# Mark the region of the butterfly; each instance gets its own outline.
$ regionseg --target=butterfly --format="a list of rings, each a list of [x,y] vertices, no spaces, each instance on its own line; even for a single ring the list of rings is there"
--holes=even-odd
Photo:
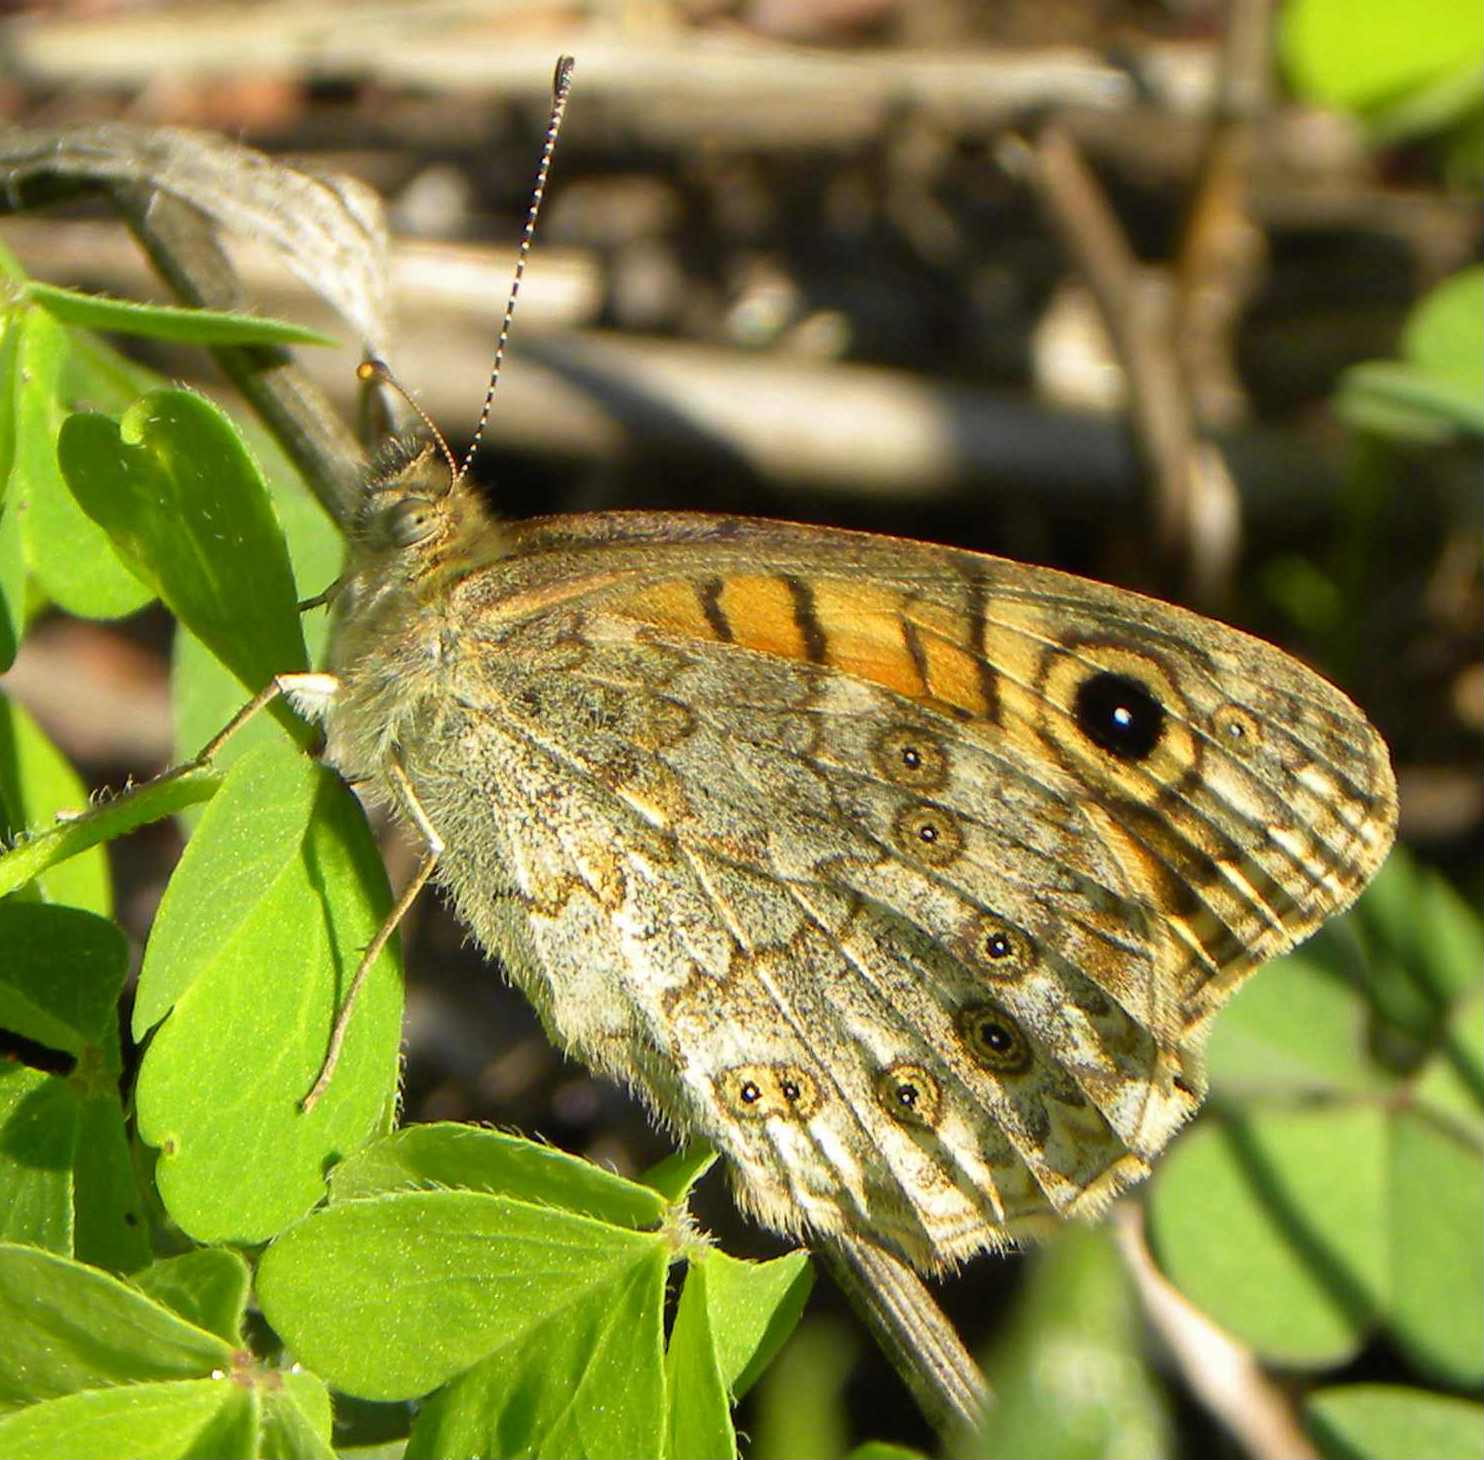
[[[301,677],[292,697],[323,723],[328,761],[419,829],[428,849],[418,880],[435,874],[479,942],[530,998],[557,1046],[632,1087],[669,1128],[711,1141],[728,1159],[739,1204],[785,1234],[848,1234],[894,1251],[925,1272],[1049,1232],[1064,1217],[1093,1215],[1137,1179],[1203,1099],[1200,1048],[1213,1016],[1253,970],[1351,903],[1382,861],[1395,834],[1396,794],[1385,743],[1336,688],[1274,647],[1177,607],[1054,571],[945,547],[817,527],[702,514],[602,513],[497,523],[467,479],[425,446],[406,448],[368,487],[350,529],[350,563],[336,593],[328,673]]]

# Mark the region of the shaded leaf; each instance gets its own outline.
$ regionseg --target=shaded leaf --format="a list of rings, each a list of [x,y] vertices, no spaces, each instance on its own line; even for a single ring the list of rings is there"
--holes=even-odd
[[[1156,1173],[1149,1206],[1152,1243],[1163,1269],[1193,1302],[1273,1363],[1317,1367],[1338,1363],[1355,1353],[1388,1303],[1390,1264],[1386,1202],[1388,1155],[1385,1112],[1374,1105],[1265,1108],[1225,1121],[1208,1120],[1181,1140]]]
[[[314,344],[334,347],[336,339],[296,323],[246,314],[110,298],[32,281],[27,291],[31,299],[57,321],[77,327],[202,345],[261,344]]]
[[[112,913],[112,886],[106,856],[99,845],[74,826],[56,824],[60,814],[77,819],[91,805],[87,791],[69,764],[22,707],[0,694],[0,832],[10,849],[0,854],[0,864],[10,876],[0,875],[0,897],[32,882],[45,900],[87,910],[107,919]],[[50,858],[46,851],[66,843],[76,845],[65,859]]]
[[[237,1346],[242,1343],[242,1325],[248,1296],[249,1272],[245,1261],[237,1253],[221,1248],[201,1248],[155,1262],[132,1277],[138,1289],[176,1312],[191,1323]]]
[[[1153,1460],[1173,1453],[1171,1423],[1164,1397],[1146,1362],[1139,1309],[1109,1232],[1068,1229],[1034,1256],[1027,1283],[1004,1330],[985,1359],[986,1372],[993,1375],[995,1397],[976,1440],[960,1453],[1013,1460],[1032,1455],[1050,1460]]]
[[[104,527],[128,565],[239,679],[247,697],[260,691],[278,672],[304,669],[307,662],[285,542],[260,474],[230,420],[203,398],[186,391],[161,390],[130,406],[117,424],[103,416],[73,415],[62,428],[59,455],[70,486],[86,512]],[[308,729],[281,704],[272,711],[300,742],[308,739]]]
[[[1326,1460],[1414,1460],[1424,1456],[1431,1460],[1473,1460],[1484,1452],[1484,1405],[1401,1386],[1374,1384],[1355,1384],[1322,1389],[1309,1396],[1305,1404],[1306,1418]]]
[[[124,1282],[94,1268],[37,1249],[0,1243],[0,1410],[110,1385],[133,1385],[161,1379],[198,1377],[231,1367],[232,1350],[223,1340],[190,1324]]]

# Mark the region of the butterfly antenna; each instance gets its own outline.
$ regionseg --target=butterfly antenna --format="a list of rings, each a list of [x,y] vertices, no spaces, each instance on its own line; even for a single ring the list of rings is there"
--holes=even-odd
[[[575,62],[573,57],[564,55],[557,62],[553,79],[553,100],[528,215],[519,248],[512,282],[498,338],[488,386],[472,441],[462,463],[455,471],[454,480],[459,481],[467,472],[480,443],[489,417],[527,259],[529,255],[552,159],[567,103]]]
[[[424,423],[448,464],[454,481],[458,480],[462,472],[446,440],[429,414],[392,373],[386,363],[376,358],[368,358],[358,365],[356,373],[358,379],[365,383],[379,382],[388,385],[400,395]]]

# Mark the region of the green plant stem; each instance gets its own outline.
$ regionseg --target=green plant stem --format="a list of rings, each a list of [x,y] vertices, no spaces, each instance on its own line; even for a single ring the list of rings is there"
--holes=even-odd
[[[107,842],[139,827],[169,817],[187,807],[211,799],[222,782],[221,770],[196,762],[168,772],[152,781],[128,790],[48,829],[30,834],[0,855],[0,897],[13,893],[50,868],[98,844]]]

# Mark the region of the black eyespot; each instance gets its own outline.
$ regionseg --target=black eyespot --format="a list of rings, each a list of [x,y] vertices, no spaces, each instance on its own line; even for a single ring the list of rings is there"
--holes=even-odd
[[[936,1126],[942,1114],[942,1091],[935,1078],[919,1065],[900,1062],[881,1072],[877,1080],[877,1098],[885,1112],[898,1123],[910,1128],[929,1129]]]
[[[1018,979],[1036,964],[1036,946],[1033,940],[1015,925],[992,911],[974,917],[965,928],[958,945],[967,961],[985,975],[996,981],[1012,981]]]
[[[1031,1068],[1034,1057],[1029,1043],[1014,1020],[996,1005],[978,1005],[961,1009],[958,1018],[959,1029],[972,1055],[985,1068],[997,1074],[1012,1075],[1023,1074]]]
[[[994,1054],[1002,1056],[1008,1053],[1014,1046],[1014,1038],[1007,1026],[997,1021],[986,1019],[980,1023],[977,1030],[980,1043]]]
[[[725,1073],[720,1086],[720,1093],[734,1113],[752,1120],[809,1120],[820,1110],[822,1102],[818,1081],[809,1071],[795,1065],[751,1064],[735,1067]]]
[[[1142,682],[1126,675],[1101,670],[1082,680],[1075,693],[1074,714],[1076,723],[1083,734],[1098,747],[1118,759],[1131,762],[1145,760],[1161,742],[1166,724],[1166,711]]]

